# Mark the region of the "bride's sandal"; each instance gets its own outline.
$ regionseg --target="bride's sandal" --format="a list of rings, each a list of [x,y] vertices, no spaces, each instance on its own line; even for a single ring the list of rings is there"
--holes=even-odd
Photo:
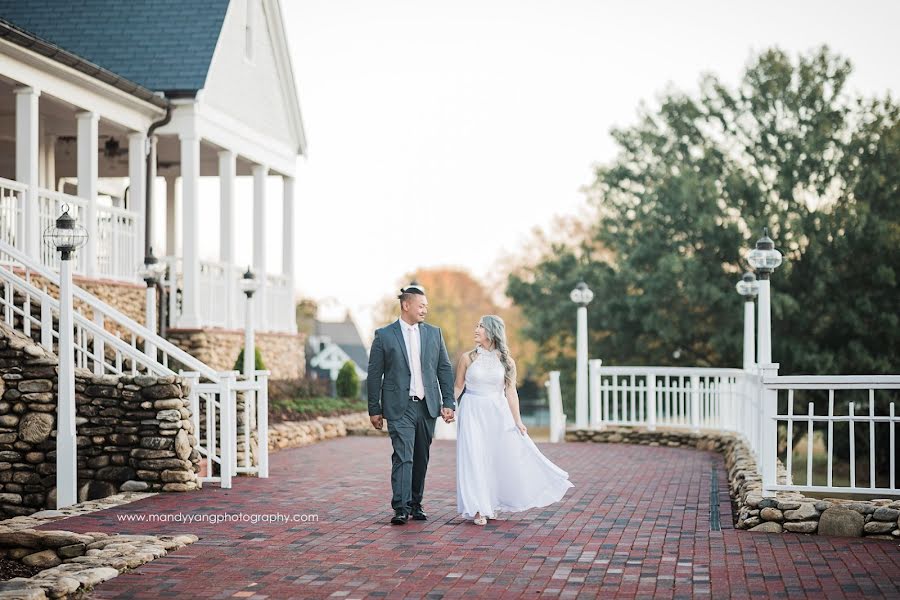
[[[483,516],[480,515],[475,517],[473,522],[477,525],[482,526],[486,525],[487,521],[487,518]]]

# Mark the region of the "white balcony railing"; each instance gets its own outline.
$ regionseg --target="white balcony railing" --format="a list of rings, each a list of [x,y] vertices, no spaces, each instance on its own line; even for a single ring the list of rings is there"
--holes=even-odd
[[[138,256],[137,242],[140,224],[139,216],[136,212],[97,202],[97,223],[91,234],[96,236],[97,257],[93,272],[97,277],[126,281],[135,281],[137,269],[142,257]],[[20,250],[24,250],[25,227],[23,206],[28,192],[28,186],[12,180],[0,178],[0,240]],[[37,229],[34,234],[40,236],[49,227],[53,225],[66,206],[71,215],[90,230],[89,224],[85,222],[88,204],[84,198],[39,187],[35,196],[37,201]],[[59,254],[39,239],[36,246],[40,264],[56,271],[59,267]],[[74,272],[84,275],[92,271],[86,267],[87,252],[78,252],[75,259]]]
[[[265,296],[267,304],[265,314],[266,320],[269,330],[274,331],[292,333],[296,332],[296,322],[293,291],[288,277],[281,275],[267,275],[266,280],[267,291]]]
[[[97,275],[104,278],[133,280],[136,276],[137,269],[144,257],[138,255],[137,236],[140,223],[137,213],[122,208],[99,205],[98,213]]]
[[[55,191],[44,189],[38,189],[38,231],[39,235],[55,224],[57,218],[62,214],[65,205],[70,215],[84,225],[87,211],[87,201],[79,197]],[[40,261],[42,265],[57,271],[59,270],[59,253],[52,247],[40,241],[39,248]],[[87,272],[86,265],[86,251],[75,252],[74,267],[74,273],[84,274]],[[132,267],[129,279],[134,279],[136,268]]]
[[[199,270],[198,297],[199,326],[243,330],[246,298],[239,290],[239,283],[244,271],[239,266],[211,261],[201,261]],[[269,274],[263,279],[264,293],[257,292],[254,298],[254,328],[258,331],[296,333],[293,294],[288,277]],[[182,258],[165,257],[170,270],[163,283],[167,291],[169,320],[172,327],[183,327],[181,293],[183,286]]]
[[[731,432],[743,437],[754,454],[763,479],[764,492],[789,491],[900,496],[897,430],[900,419],[896,405],[900,391],[900,376],[777,376],[777,365],[752,370],[658,367],[603,367],[599,361],[591,361],[589,413],[590,427],[601,429],[608,425],[656,428],[682,428]],[[800,475],[794,482],[798,459],[796,442],[805,437]],[[551,374],[550,395],[559,394],[559,378]],[[778,462],[786,468],[787,480],[777,481]],[[878,465],[875,456],[884,457]]]
[[[11,180],[0,178],[0,240],[14,247],[20,247],[20,234],[22,213],[20,198],[27,192],[27,186]]]

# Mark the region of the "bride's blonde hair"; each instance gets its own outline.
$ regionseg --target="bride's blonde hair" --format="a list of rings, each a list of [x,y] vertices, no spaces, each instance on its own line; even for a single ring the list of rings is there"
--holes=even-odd
[[[507,388],[516,386],[516,367],[514,362],[510,355],[505,332],[505,323],[499,316],[493,315],[486,315],[481,317],[480,324],[484,329],[487,336],[498,351],[501,363],[504,367],[505,373],[505,384]],[[470,360],[474,361],[477,355],[477,347],[469,353]]]

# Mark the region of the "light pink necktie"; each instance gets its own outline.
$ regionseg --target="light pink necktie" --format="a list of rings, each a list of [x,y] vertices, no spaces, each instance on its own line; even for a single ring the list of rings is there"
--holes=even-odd
[[[410,358],[413,374],[413,394],[419,397],[425,395],[421,391],[420,383],[421,375],[421,368],[420,357],[419,340],[418,336],[419,332],[417,327],[410,329],[410,338],[411,354]]]

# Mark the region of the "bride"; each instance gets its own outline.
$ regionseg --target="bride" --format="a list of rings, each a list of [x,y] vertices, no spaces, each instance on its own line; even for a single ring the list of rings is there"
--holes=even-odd
[[[483,525],[499,511],[516,512],[549,505],[560,500],[573,484],[568,481],[568,474],[547,459],[528,436],[526,427],[521,420],[516,383],[516,367],[507,347],[504,322],[497,316],[489,315],[481,318],[475,330],[476,349],[461,355],[456,373],[455,394],[457,401],[457,511],[467,518],[473,518],[476,525]]]

